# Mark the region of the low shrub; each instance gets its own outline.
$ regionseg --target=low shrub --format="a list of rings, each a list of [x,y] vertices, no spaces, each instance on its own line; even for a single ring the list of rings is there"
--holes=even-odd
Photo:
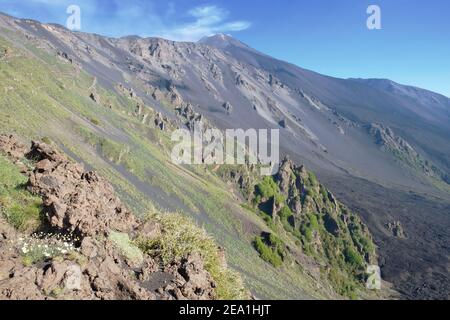
[[[256,237],[254,243],[255,248],[258,252],[263,260],[269,263],[275,267],[280,267],[283,263],[283,261],[281,257],[278,253],[277,251],[265,244],[261,237]]]
[[[364,261],[360,254],[356,252],[356,251],[349,247],[346,247],[344,251],[344,255],[346,262],[359,269],[364,267]]]
[[[117,247],[124,257],[133,263],[138,264],[142,263],[144,259],[143,253],[130,239],[128,234],[124,233],[115,232],[111,232],[109,236],[109,240]]]
[[[267,199],[274,197],[276,203],[279,204],[283,203],[286,199],[285,198],[280,192],[280,190],[278,186],[275,182],[273,178],[274,177],[266,176],[258,185],[257,184],[255,189],[256,195],[261,197]]]
[[[95,118],[91,118],[90,121],[91,123],[97,126],[101,125],[100,124],[100,121],[99,120]]]
[[[248,291],[244,288],[242,280],[238,274],[222,265],[217,246],[213,239],[202,229],[196,226],[194,222],[188,218],[177,214],[166,214],[154,214],[147,218],[154,220],[162,225],[162,233],[150,240],[140,236],[135,242],[138,247],[144,252],[154,257],[160,258],[165,263],[181,259],[194,252],[199,253],[204,262],[205,269],[209,272],[216,283],[216,292],[219,299],[230,300],[240,300],[248,298]]]

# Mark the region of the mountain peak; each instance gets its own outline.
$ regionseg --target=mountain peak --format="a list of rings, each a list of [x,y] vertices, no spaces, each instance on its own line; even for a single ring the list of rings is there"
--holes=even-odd
[[[228,42],[232,40],[234,40],[232,36],[228,34],[220,33],[216,33],[218,34],[214,34],[201,38],[198,42],[202,43],[205,42],[214,40],[215,41],[219,41]]]
[[[203,44],[209,45],[220,48],[225,48],[231,46],[248,48],[248,46],[240,41],[232,37],[231,35],[222,33],[218,33],[213,35],[204,37],[198,41],[198,43]]]

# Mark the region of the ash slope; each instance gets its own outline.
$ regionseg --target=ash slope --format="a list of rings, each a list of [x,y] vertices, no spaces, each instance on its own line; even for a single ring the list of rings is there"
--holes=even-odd
[[[170,93],[173,98],[191,102],[195,110],[221,128],[281,128],[281,149],[294,160],[305,163],[317,172],[319,177],[352,208],[360,208],[380,248],[384,274],[405,296],[419,298],[448,297],[449,288],[448,261],[450,231],[448,174],[450,170],[450,99],[425,90],[403,86],[388,80],[337,79],[321,75],[272,58],[256,51],[234,39],[223,35],[203,39],[198,43],[179,43],[161,39],[132,37],[113,39],[95,35],[70,32],[59,26],[1,16],[2,34],[8,37],[7,31],[24,34],[41,47],[56,53],[87,71],[105,88],[116,89],[118,83],[123,83],[144,101],[169,118],[174,117],[155,93],[156,89]],[[401,225],[406,236],[398,238],[390,227],[395,222]]]

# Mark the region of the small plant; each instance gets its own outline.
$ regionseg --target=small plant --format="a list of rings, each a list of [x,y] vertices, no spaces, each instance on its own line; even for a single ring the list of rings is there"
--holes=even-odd
[[[90,121],[91,123],[97,126],[101,125],[100,124],[100,121],[99,120],[95,118],[91,118]]]
[[[316,215],[312,214],[308,214],[309,225],[311,229],[315,230],[319,229],[319,223]]]
[[[48,137],[46,136],[41,139],[43,143],[44,142],[46,144],[52,144],[52,140]]]
[[[318,185],[318,181],[316,176],[313,172],[309,171],[308,173],[309,183],[311,186],[316,186]]]
[[[116,232],[112,232],[109,236],[109,240],[113,242],[115,246],[119,249],[123,256],[133,263],[139,264],[143,262],[144,259],[142,251],[135,245],[133,244],[128,235],[129,234]]]
[[[292,211],[290,210],[288,206],[283,206],[283,207],[280,211],[279,215],[281,220],[284,221],[288,221],[293,215]]]
[[[80,239],[78,239],[70,236],[57,234],[48,234],[40,233],[24,238],[19,238],[17,245],[19,251],[22,255],[24,265],[29,266],[34,265],[34,264],[62,256],[68,256],[79,251],[73,244]]]

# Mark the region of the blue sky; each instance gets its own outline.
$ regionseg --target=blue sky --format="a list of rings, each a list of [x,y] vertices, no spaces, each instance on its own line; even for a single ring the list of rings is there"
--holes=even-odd
[[[65,24],[67,18],[66,9],[69,4],[77,4],[81,7],[82,31],[112,36],[121,36],[133,34],[144,36],[159,36],[176,40],[196,41],[203,36],[221,32],[230,34],[258,50],[278,58],[321,73],[337,77],[388,78],[401,83],[413,85],[428,89],[450,96],[450,1],[446,0],[282,0],[273,1],[263,0],[212,0],[208,1],[192,0],[126,0],[0,0],[0,10],[15,16]],[[382,30],[369,30],[366,26],[367,15],[366,10],[371,3],[381,7]]]

